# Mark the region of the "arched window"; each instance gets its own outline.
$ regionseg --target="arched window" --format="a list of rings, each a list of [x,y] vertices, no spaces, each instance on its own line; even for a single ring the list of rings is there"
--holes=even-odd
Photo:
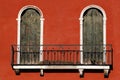
[[[105,54],[103,52],[104,48],[105,49],[104,45],[106,44],[106,15],[104,10],[100,7],[96,5],[89,5],[91,6],[86,6],[88,7],[84,8],[80,16],[80,42],[82,46],[81,46],[81,50],[83,50],[83,52],[81,52],[81,63],[84,64],[101,64],[105,62]]]
[[[42,12],[38,7],[32,5],[28,5],[28,6],[23,7],[20,11],[18,15],[17,22],[18,20],[18,35],[17,44],[19,45],[18,49],[21,51],[18,53],[17,60],[18,62],[16,63],[27,64],[36,64],[40,62],[38,61],[42,61],[43,56],[44,55],[40,54],[40,50],[42,50],[42,47],[38,46],[42,44],[43,44],[43,20],[44,20]]]

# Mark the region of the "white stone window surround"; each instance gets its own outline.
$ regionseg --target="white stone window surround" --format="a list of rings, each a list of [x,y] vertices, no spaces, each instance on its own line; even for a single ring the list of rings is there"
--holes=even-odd
[[[43,32],[44,20],[42,11],[37,7],[33,5],[26,5],[28,6],[23,6],[25,7],[21,8],[18,14],[18,18],[16,19],[17,21],[17,45],[21,46],[20,45],[20,25],[21,19],[21,15],[23,12],[24,11],[29,8],[32,8],[38,11],[40,15],[40,33],[41,31],[40,36],[40,45],[42,45],[43,45]],[[20,64],[20,54],[18,51],[17,56],[17,64]],[[43,55],[40,51],[40,61],[43,61]],[[41,46],[40,49],[41,50],[43,50],[43,47]],[[17,50],[20,51],[20,47],[18,47]]]
[[[90,5],[84,8],[81,13],[80,16],[79,21],[80,19],[80,44],[83,45],[83,16],[86,11],[91,8],[95,8],[101,11],[103,15],[103,44],[106,44],[106,19],[107,21],[106,16],[105,10],[101,7],[97,5],[93,5],[95,4],[91,5]],[[81,64],[83,64],[83,52],[81,52],[80,59]],[[106,53],[105,51],[103,57],[103,62],[106,62],[105,52]],[[81,45],[80,50],[83,50],[83,47]],[[104,48],[105,49],[106,49],[105,45]]]

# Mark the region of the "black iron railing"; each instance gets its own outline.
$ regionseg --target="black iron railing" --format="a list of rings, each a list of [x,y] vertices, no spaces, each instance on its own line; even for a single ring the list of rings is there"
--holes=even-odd
[[[11,60],[12,58],[11,62],[12,66],[15,65],[29,65],[27,64],[34,65],[47,65],[51,64],[49,65],[55,64],[59,65],[63,64],[62,65],[66,64],[73,65],[81,65],[81,61],[82,60],[82,64],[88,64],[93,65],[91,64],[102,65],[112,65],[112,61],[113,61],[112,57],[113,57],[112,53],[113,53],[112,45],[108,44],[106,45],[96,45],[92,46],[88,45],[42,45],[36,46],[30,45],[25,46],[21,45],[22,46],[16,45],[12,45],[11,47],[12,55]],[[83,60],[81,59],[83,58]]]

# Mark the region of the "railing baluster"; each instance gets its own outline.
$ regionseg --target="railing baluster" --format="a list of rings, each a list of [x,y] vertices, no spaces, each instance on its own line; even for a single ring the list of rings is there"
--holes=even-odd
[[[72,52],[72,58],[73,58],[71,63],[75,64],[74,63],[74,49]]]
[[[66,56],[67,60],[66,60],[68,64],[68,59],[69,49],[66,53],[67,55]]]
[[[49,51],[47,51],[47,56],[46,54],[47,58],[47,61],[51,60],[49,58]]]
[[[76,64],[78,64],[78,50],[76,53]]]
[[[53,51],[53,64],[55,64],[55,60],[57,60],[55,58],[56,54],[54,49]]]
[[[56,50],[56,61],[58,65],[58,50]]]

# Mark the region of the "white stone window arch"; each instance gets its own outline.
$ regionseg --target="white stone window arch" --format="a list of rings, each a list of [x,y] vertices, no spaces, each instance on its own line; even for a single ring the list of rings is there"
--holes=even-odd
[[[21,16],[24,11],[30,8],[35,9],[38,13],[39,11],[40,17],[40,45],[42,45],[43,45],[43,28],[44,20],[42,11],[37,7],[33,5],[26,5],[28,6],[23,6],[25,7],[21,8],[18,14],[18,18],[16,19],[17,21],[17,45],[21,46],[20,45],[20,32],[21,24],[20,26],[21,20]],[[17,64],[21,63],[20,62],[20,53],[18,53],[17,58]],[[44,60],[43,59],[43,55],[41,52],[40,57],[40,61]],[[41,46],[40,49],[41,50],[43,50],[43,47]],[[20,50],[20,47],[18,47],[18,50]]]
[[[103,15],[103,44],[106,44],[106,15],[105,10],[101,7],[97,5],[90,5],[86,7],[85,7],[82,11],[80,15],[80,19],[79,17],[80,23],[80,44],[83,45],[83,18],[84,14],[87,10],[91,8],[95,8],[101,11]],[[80,61],[82,65],[83,63],[83,52],[81,52],[81,53],[80,59],[81,57]],[[105,55],[103,55],[103,60],[105,63]],[[83,50],[83,47],[81,45],[80,50]],[[106,49],[106,47],[103,48]]]

